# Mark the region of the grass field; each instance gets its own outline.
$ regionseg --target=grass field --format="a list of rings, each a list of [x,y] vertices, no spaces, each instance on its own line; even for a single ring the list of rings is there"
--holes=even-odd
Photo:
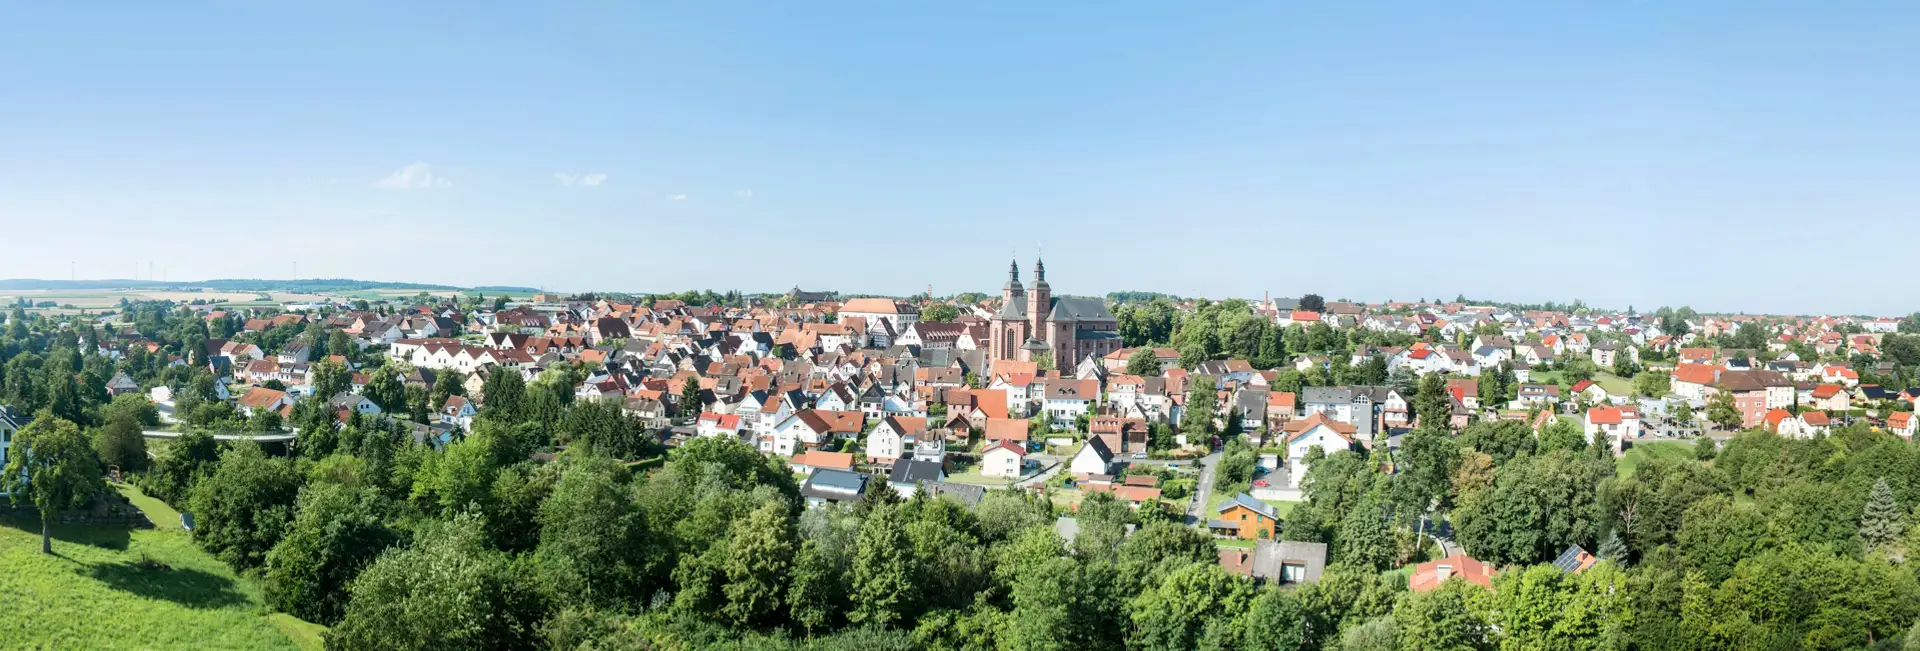
[[[1231,500],[1235,495],[1227,494],[1217,490],[1209,493],[1206,511],[1202,514],[1208,517],[1216,516],[1219,506],[1223,503]],[[1274,508],[1279,519],[1284,520],[1299,503],[1284,501],[1271,501],[1261,500]]]
[[[1617,395],[1631,396],[1634,392],[1632,380],[1616,376],[1609,372],[1603,372],[1595,374],[1594,381],[1610,394]]]
[[[1616,465],[1617,475],[1624,478],[1632,476],[1640,463],[1649,458],[1686,459],[1694,459],[1693,444],[1669,441],[1665,442],[1649,442],[1636,444],[1621,457]]]
[[[0,519],[0,649],[320,649],[319,632],[324,629],[285,615],[267,615],[257,587],[193,545],[174,515],[171,529],[139,530],[98,526],[55,526],[54,556],[40,554],[39,521],[30,516]],[[149,512],[149,516],[164,527],[166,515]],[[143,496],[135,503],[147,509],[153,501]]]

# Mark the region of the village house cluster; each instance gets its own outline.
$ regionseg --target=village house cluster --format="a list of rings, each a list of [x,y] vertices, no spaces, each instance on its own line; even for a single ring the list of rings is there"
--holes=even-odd
[[[428,302],[358,310],[323,304],[249,315],[243,333],[316,322],[400,369],[405,384],[433,387],[441,374],[458,373],[465,395],[449,395],[426,423],[411,423],[421,441],[442,442],[473,423],[492,374],[515,373],[531,381],[550,368],[575,364],[586,369],[573,391],[578,400],[614,400],[668,446],[696,437],[730,437],[785,461],[803,480],[808,503],[852,501],[880,481],[907,496],[923,490],[974,501],[989,487],[1037,488],[1060,480],[1140,506],[1162,500],[1158,478],[1125,473],[1129,464],[1170,454],[1203,454],[1220,441],[1189,439],[1184,423],[1193,386],[1204,378],[1216,389],[1211,432],[1242,432],[1261,453],[1255,487],[1205,514],[1207,527],[1224,537],[1260,540],[1258,548],[1221,557],[1228,568],[1277,580],[1312,580],[1326,552],[1303,543],[1276,544],[1276,502],[1295,501],[1312,452],[1398,447],[1399,439],[1435,414],[1415,414],[1408,378],[1445,377],[1448,428],[1489,420],[1520,420],[1536,431],[1570,418],[1592,439],[1604,435],[1617,454],[1634,440],[1674,436],[1685,412],[1703,416],[1728,395],[1742,428],[1764,427],[1791,436],[1813,436],[1869,406],[1908,405],[1873,412],[1874,423],[1910,439],[1919,391],[1865,384],[1852,356],[1877,354],[1880,337],[1896,327],[1893,319],[1702,316],[1684,320],[1683,332],[1663,332],[1660,317],[1581,310],[1515,310],[1460,303],[1322,303],[1315,312],[1294,299],[1263,298],[1247,308],[1276,328],[1324,325],[1338,332],[1400,333],[1408,346],[1356,345],[1344,360],[1308,353],[1259,369],[1244,358],[1212,359],[1182,367],[1182,352],[1167,345],[1126,346],[1113,306],[1103,299],[1054,295],[1038,260],[1024,283],[1014,263],[999,296],[969,303],[893,298],[847,298],[802,290],[725,305],[543,295],[494,307]],[[238,339],[208,340],[207,363],[218,379],[218,395],[247,416],[264,410],[288,413],[299,400],[327,400],[342,424],[355,414],[379,416],[382,408],[363,394],[367,370],[337,353],[328,357],[352,371],[349,387],[333,396],[312,396],[313,360],[300,340],[269,352]],[[1382,362],[1392,380],[1374,385],[1320,384],[1281,388],[1283,376]],[[1586,360],[1603,375],[1624,365],[1666,375],[1661,390],[1649,394],[1621,376],[1564,381],[1571,361]],[[1765,344],[1749,351],[1705,344],[1744,326],[1764,328]],[[1422,571],[1472,574],[1478,570],[1466,558]],[[1480,395],[1488,374],[1509,378],[1503,395]],[[138,340],[96,341],[103,353],[119,357]],[[1158,373],[1131,374],[1128,367],[1145,355]],[[137,391],[130,379],[116,376],[109,392]],[[173,403],[166,386],[151,394],[163,406]],[[1171,434],[1172,448],[1153,439],[1158,427]],[[948,314],[937,320],[921,318],[936,306]],[[229,318],[227,312],[208,307],[206,319]]]

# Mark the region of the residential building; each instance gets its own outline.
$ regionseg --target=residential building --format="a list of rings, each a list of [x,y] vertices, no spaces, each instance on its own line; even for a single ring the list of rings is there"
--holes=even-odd
[[[991,477],[1017,478],[1023,474],[1026,452],[1025,446],[1006,440],[1000,440],[988,446],[981,454],[981,475]]]
[[[1208,528],[1218,534],[1224,534],[1243,539],[1269,540],[1276,536],[1279,516],[1272,506],[1254,498],[1246,493],[1239,493],[1216,508],[1216,517],[1208,522]]]

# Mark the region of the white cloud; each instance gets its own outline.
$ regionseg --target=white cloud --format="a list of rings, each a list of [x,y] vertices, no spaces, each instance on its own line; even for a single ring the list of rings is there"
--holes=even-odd
[[[423,162],[414,162],[403,167],[376,183],[376,187],[388,189],[423,189],[448,187],[452,185],[451,181],[434,173],[430,165]]]
[[[751,189],[742,189],[737,191],[737,196],[741,198],[754,198],[754,191]]]
[[[608,179],[608,174],[598,172],[574,174],[575,173],[556,172],[551,176],[563,186],[579,186],[592,187],[601,185]]]
[[[665,198],[669,201],[680,201],[688,199],[688,194],[680,193],[676,194],[669,195]]]

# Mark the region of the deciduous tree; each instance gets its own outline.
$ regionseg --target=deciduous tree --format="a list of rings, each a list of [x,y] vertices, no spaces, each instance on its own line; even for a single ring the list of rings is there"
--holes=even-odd
[[[14,433],[4,470],[0,470],[0,485],[5,485],[13,504],[30,503],[41,513],[42,553],[51,554],[50,522],[57,510],[81,508],[104,487],[99,462],[88,440],[74,423],[42,410],[32,423]]]

